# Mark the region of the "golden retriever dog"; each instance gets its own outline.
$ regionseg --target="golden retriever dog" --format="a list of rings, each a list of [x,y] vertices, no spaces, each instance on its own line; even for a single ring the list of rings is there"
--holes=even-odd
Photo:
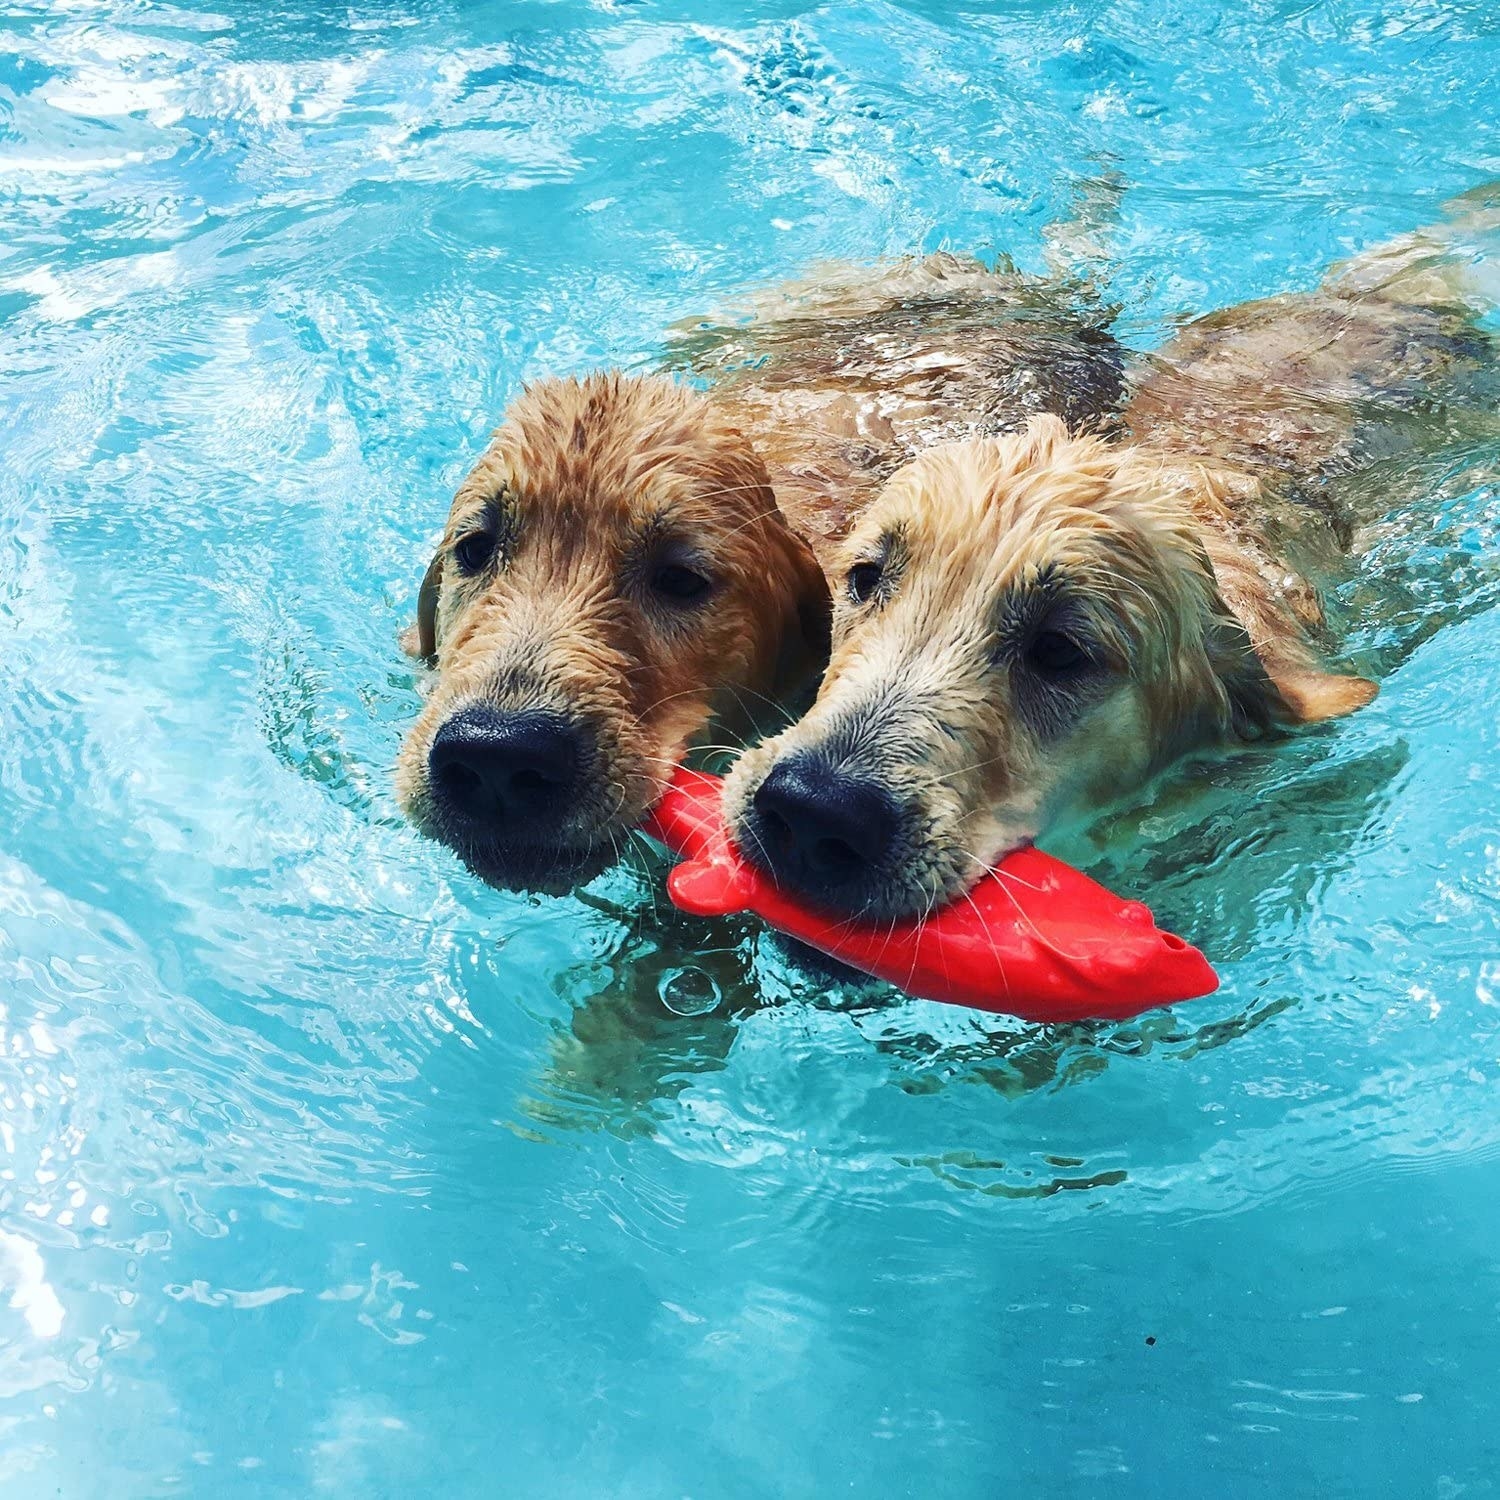
[[[801,721],[740,759],[726,785],[725,809],[740,847],[785,885],[829,908],[886,920],[919,914],[959,894],[1013,848],[1043,836],[1061,817],[1098,810],[1182,755],[1348,714],[1376,696],[1374,682],[1325,668],[1313,648],[1322,624],[1316,581],[1348,542],[1349,527],[1326,483],[1402,446],[1450,439],[1466,419],[1494,427],[1496,351],[1461,295],[1464,270],[1445,239],[1430,233],[1335,270],[1317,291],[1241,306],[1192,324],[1136,375],[1124,416],[1129,442],[1071,433],[1056,416],[1035,416],[1023,432],[946,444],[920,454],[894,475],[844,538],[835,568],[832,658],[814,707]]]
[[[708,393],[663,375],[606,374],[536,383],[521,394],[457,495],[423,585],[407,649],[431,667],[424,710],[405,738],[396,768],[399,803],[418,829],[450,846],[478,877],[498,886],[560,892],[587,880],[613,861],[678,761],[700,742],[735,737],[814,682],[826,658],[828,591],[813,549],[830,551],[847,515],[924,442],[950,432],[1015,428],[1032,412],[1056,412],[1079,429],[1104,419],[1122,395],[1121,356],[1097,310],[1077,307],[1066,285],[945,255],[858,273],[838,272],[764,298],[740,324],[695,327],[679,338],[673,363]]]

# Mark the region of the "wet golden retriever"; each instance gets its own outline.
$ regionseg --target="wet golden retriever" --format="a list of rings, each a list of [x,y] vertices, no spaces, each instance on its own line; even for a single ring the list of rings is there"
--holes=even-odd
[[[423,584],[409,650],[432,667],[424,709],[405,739],[396,770],[399,802],[419,829],[450,846],[476,875],[498,886],[556,891],[584,882],[612,861],[674,767],[697,741],[733,738],[816,679],[826,657],[828,593],[815,552],[830,557],[847,520],[922,443],[957,432],[1012,430],[1034,412],[1053,412],[1080,429],[1105,418],[1121,396],[1121,357],[1102,316],[1065,286],[948,255],[878,269],[831,273],[760,299],[740,321],[685,329],[673,355],[681,375],[711,385],[707,394],[665,374],[542,381],[523,392],[459,492]]]
[[[834,565],[833,656],[814,707],[801,721],[740,759],[726,784],[726,810],[739,845],[785,884],[827,907],[882,920],[917,914],[955,896],[1014,847],[1044,835],[1062,815],[1100,808],[1186,752],[1347,714],[1375,697],[1375,683],[1322,666],[1313,647],[1322,619],[1314,580],[1348,541],[1348,525],[1324,483],[1403,446],[1450,439],[1467,419],[1494,428],[1497,348],[1473,321],[1456,231],[1415,236],[1334,271],[1318,291],[1241,306],[1192,324],[1136,375],[1124,418],[1130,442],[1073,434],[1055,416],[1037,416],[1022,433],[944,444],[909,461],[860,514]],[[1465,205],[1465,227],[1493,226],[1494,211],[1482,197]]]

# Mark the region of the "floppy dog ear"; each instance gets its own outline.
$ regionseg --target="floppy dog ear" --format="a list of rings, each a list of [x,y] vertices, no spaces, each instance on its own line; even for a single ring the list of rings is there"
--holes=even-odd
[[[401,648],[411,657],[431,664],[436,654],[436,614],[440,591],[444,554],[441,548],[429,563],[419,588],[416,622],[401,634]]]
[[[1370,703],[1378,694],[1378,683],[1354,674],[1334,674],[1303,668],[1283,674],[1276,679],[1278,691],[1294,712],[1299,723],[1309,723],[1345,716]]]
[[[1274,726],[1296,727],[1347,715],[1368,704],[1378,693],[1378,684],[1364,677],[1327,672],[1317,662],[1296,622],[1272,599],[1262,579],[1249,564],[1227,567],[1223,558],[1215,559],[1215,569],[1229,598],[1212,632],[1210,656],[1227,695],[1232,730],[1241,738],[1252,739]]]
[[[1345,716],[1369,704],[1378,694],[1378,684],[1359,675],[1330,673],[1315,663],[1300,641],[1275,640],[1247,650],[1239,670],[1225,679],[1236,731],[1246,738],[1273,724],[1294,727]]]

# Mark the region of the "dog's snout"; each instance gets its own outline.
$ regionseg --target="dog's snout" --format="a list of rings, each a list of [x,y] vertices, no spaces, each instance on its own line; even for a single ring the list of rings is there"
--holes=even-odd
[[[888,862],[900,829],[900,811],[891,795],[876,782],[837,768],[816,755],[797,755],[776,763],[752,797],[754,839],[775,877],[812,895],[837,896],[864,883]]]
[[[495,831],[544,830],[562,821],[577,789],[583,753],[581,730],[560,715],[538,711],[509,712],[476,704],[449,718],[434,735],[429,756],[429,774],[435,794],[450,811],[475,825],[493,825]]]

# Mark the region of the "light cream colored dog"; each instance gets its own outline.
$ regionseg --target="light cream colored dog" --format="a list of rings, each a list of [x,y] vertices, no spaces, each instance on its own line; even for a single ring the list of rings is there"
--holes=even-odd
[[[1124,420],[1135,440],[1121,445],[1071,433],[1055,416],[1037,416],[1022,433],[947,444],[920,455],[893,476],[844,541],[834,572],[833,656],[815,706],[798,724],[741,758],[726,786],[726,808],[740,846],[784,883],[828,907],[886,919],[919,913],[959,893],[1010,850],[1045,833],[1063,814],[1100,808],[1185,752],[1347,714],[1375,697],[1374,682],[1323,668],[1312,645],[1322,622],[1315,580],[1347,540],[1347,523],[1320,484],[1405,444],[1449,438],[1466,413],[1494,430],[1497,353],[1459,294],[1463,277],[1450,240],[1430,233],[1382,250],[1334,273],[1317,292],[1243,306],[1190,325],[1136,380]]]

